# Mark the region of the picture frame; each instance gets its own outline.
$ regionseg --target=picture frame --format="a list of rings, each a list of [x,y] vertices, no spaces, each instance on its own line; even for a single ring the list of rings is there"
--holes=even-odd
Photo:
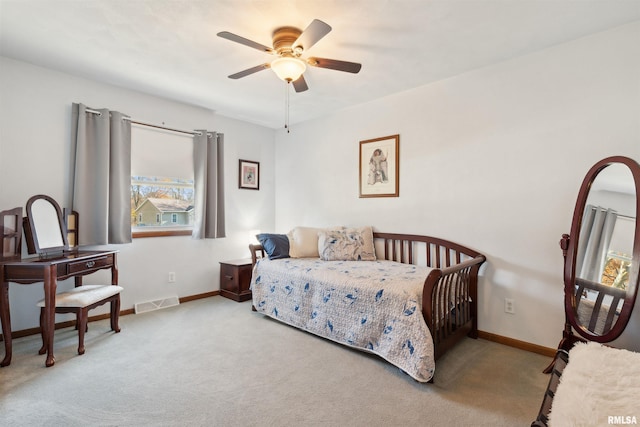
[[[259,168],[259,162],[252,161],[240,159],[239,162],[239,188],[246,189],[259,190],[260,173]]]
[[[382,197],[399,197],[399,134],[360,141],[359,152],[359,198]]]

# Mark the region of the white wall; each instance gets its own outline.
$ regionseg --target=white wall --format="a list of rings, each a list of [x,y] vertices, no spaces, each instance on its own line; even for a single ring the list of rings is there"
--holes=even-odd
[[[294,126],[290,134],[279,132],[276,138],[276,231],[285,232],[295,225],[373,225],[377,230],[433,235],[461,243],[487,254],[488,260],[480,284],[479,307],[479,328],[484,331],[548,347],[555,347],[560,339],[563,325],[562,255],[558,243],[562,233],[569,232],[574,205],[583,176],[596,161],[611,155],[624,155],[640,160],[640,22],[635,23],[379,100]],[[400,198],[358,198],[358,141],[400,133]],[[516,315],[504,313],[504,297],[515,299]]]
[[[210,111],[90,81],[0,57],[0,209],[23,206],[31,195],[43,192],[63,202],[68,196],[70,120],[71,102],[119,110],[139,120],[182,129],[206,128],[226,133],[227,239],[198,241],[185,237],[135,239],[131,245],[118,245],[121,283],[126,287],[122,308],[131,308],[134,303],[170,295],[187,296],[218,289],[218,261],[247,256],[246,232],[251,229],[286,232],[295,225],[373,224],[378,230],[434,235],[456,241],[485,253],[488,258],[480,285],[480,330],[554,348],[560,338],[563,320],[562,297],[562,257],[557,243],[562,233],[569,231],[574,202],[583,176],[595,161],[610,155],[626,155],[640,161],[640,22],[582,39],[293,126],[291,134],[275,131],[220,116]],[[358,141],[400,133],[400,198],[358,199]],[[9,285],[14,331],[37,326],[36,301],[43,296],[41,286]],[[237,189],[237,159],[261,161],[261,191]],[[503,298],[515,298],[516,315],[504,314]],[[640,310],[635,310],[630,331],[640,335]],[[177,284],[166,284],[167,271],[176,271]]]
[[[80,102],[94,108],[109,108],[129,115],[136,120],[185,130],[198,129],[214,130],[225,134],[225,174],[227,238],[215,240],[194,240],[189,237],[140,238],[127,245],[113,245],[119,251],[119,280],[126,289],[122,295],[122,309],[132,308],[135,303],[175,295],[183,297],[219,290],[219,261],[248,257],[248,231],[254,229],[268,230],[274,228],[274,130],[221,116],[210,110],[178,103],[75,77],[10,59],[0,57],[0,210],[26,205],[27,198],[35,194],[47,194],[64,204],[69,196],[68,190],[70,149],[71,103]],[[42,286],[10,284],[10,297],[12,324],[14,331],[38,326],[38,313],[34,304],[43,296]],[[238,162],[239,158],[259,161],[261,168],[260,191],[238,189]],[[176,284],[167,284],[168,271],[176,272]],[[59,285],[59,289],[73,286],[70,280]],[[89,283],[96,278],[97,274],[84,279]]]

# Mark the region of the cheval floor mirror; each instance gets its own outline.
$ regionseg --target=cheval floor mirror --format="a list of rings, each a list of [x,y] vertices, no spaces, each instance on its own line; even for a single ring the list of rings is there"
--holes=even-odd
[[[604,159],[595,164],[586,175],[579,192],[574,212],[570,234],[564,234],[560,242],[564,258],[564,294],[565,326],[555,359],[546,371],[551,375],[538,415],[532,426],[537,427],[545,426],[635,424],[640,420],[640,405],[637,401],[640,390],[640,353],[627,349],[612,342],[619,338],[629,323],[636,301],[639,284],[640,250],[640,228],[636,219],[640,206],[640,165],[629,157],[616,156]],[[631,343],[638,342],[639,337],[632,337]]]

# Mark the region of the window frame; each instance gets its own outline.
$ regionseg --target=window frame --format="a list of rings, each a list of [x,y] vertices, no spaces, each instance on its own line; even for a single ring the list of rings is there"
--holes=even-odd
[[[148,143],[152,141],[153,147],[157,143],[161,145],[168,142],[172,147],[175,144],[187,144],[193,148],[192,138],[194,133],[159,126],[147,125],[143,123],[136,123],[141,125],[140,127],[136,126],[131,130],[136,132],[136,136],[132,138],[132,145],[138,144],[137,140],[143,143],[142,147],[148,147]],[[179,224],[173,223],[168,226],[162,226],[162,213],[158,224],[140,227],[133,224],[142,222],[142,214],[140,213],[140,222],[132,215],[131,234],[133,238],[162,237],[171,236],[190,236],[193,234],[194,224]],[[147,177],[152,178],[175,177],[176,180],[182,180],[186,179],[191,181],[190,189],[194,192],[194,180],[179,172],[175,176],[173,170],[167,171],[166,167],[159,170],[153,168],[149,169],[144,166],[141,170],[132,168],[132,178],[131,188],[133,193],[134,177]],[[160,129],[167,132],[156,133]],[[171,162],[175,161],[175,157],[171,157]],[[132,210],[134,204],[132,198]],[[178,141],[175,137],[183,141]],[[193,155],[188,155],[192,159]],[[146,128],[150,126],[151,129]]]

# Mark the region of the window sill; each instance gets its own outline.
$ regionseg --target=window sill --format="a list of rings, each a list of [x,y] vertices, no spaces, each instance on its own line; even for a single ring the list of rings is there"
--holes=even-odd
[[[171,229],[167,230],[159,229],[154,229],[152,230],[147,230],[143,231],[137,230],[132,230],[132,238],[140,238],[157,237],[180,236],[192,236],[192,229]]]

